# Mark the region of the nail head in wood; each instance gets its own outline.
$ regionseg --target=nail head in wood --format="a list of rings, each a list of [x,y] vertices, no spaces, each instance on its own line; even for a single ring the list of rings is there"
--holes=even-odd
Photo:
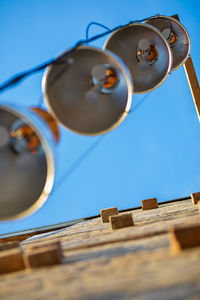
[[[25,253],[25,262],[26,268],[38,268],[40,267],[53,265],[60,264],[62,259],[62,257],[59,248],[56,246],[50,246],[48,247],[40,247],[33,249],[31,249]]]
[[[199,200],[200,202],[200,192],[196,192],[198,193],[192,193],[191,196],[192,202],[195,206],[198,202]]]
[[[13,250],[2,251],[0,254],[0,274],[8,273],[18,271],[25,269],[25,266],[23,254],[21,250],[22,249],[11,249]]]
[[[157,198],[150,198],[152,199],[148,199],[142,200],[142,209],[144,210],[148,210],[152,209],[159,208]]]
[[[170,243],[171,249],[174,254],[178,253],[183,250],[189,248],[196,247],[200,246],[200,224],[196,224],[194,225],[189,225],[182,227],[175,227],[171,229],[170,234]]]
[[[109,219],[111,226],[111,227],[113,230],[127,227],[135,225],[134,224],[132,214],[133,213],[127,213],[125,214],[110,216]]]
[[[102,223],[110,222],[109,221],[109,217],[113,215],[117,215],[119,214],[118,209],[117,207],[110,207],[112,208],[102,209],[100,212]]]

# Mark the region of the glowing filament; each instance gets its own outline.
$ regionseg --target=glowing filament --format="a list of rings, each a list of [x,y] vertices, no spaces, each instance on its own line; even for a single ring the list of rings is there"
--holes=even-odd
[[[107,68],[106,71],[105,77],[105,81],[103,87],[106,88],[111,88],[115,86],[113,85],[115,85],[117,81],[117,77],[115,73],[112,69]]]
[[[146,61],[150,63],[154,63],[156,61],[157,57],[157,53],[154,45],[150,45],[147,49],[143,50],[144,49],[139,49],[137,52],[137,56],[140,61]]]
[[[170,42],[169,40],[170,45],[173,45],[178,39],[178,37],[172,32],[170,36]]]
[[[18,150],[18,144],[22,141],[24,141],[28,150],[29,150],[33,153],[31,154],[36,154],[39,146],[40,146],[40,141],[38,137],[34,131],[29,125],[25,124],[24,124],[15,130],[12,130],[10,133],[11,138],[13,138],[13,145],[16,151],[17,148]],[[22,149],[24,150],[25,146],[23,146]],[[19,151],[17,151],[17,152],[21,152]]]

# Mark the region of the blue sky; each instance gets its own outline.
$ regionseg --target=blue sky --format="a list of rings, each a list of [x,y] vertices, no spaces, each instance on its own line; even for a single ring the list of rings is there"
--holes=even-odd
[[[117,206],[121,209],[140,205],[142,199],[156,196],[161,201],[187,196],[193,192],[200,191],[200,126],[185,75],[183,67],[170,74],[162,86],[150,93],[146,100],[138,105],[145,95],[133,95],[133,107],[139,105],[117,129],[101,137],[88,137],[77,135],[61,127],[61,140],[56,150],[56,173],[54,191],[42,208],[27,218],[15,221],[0,222],[0,234],[67,221],[99,213],[100,209],[112,206]],[[85,38],[85,30],[88,23],[92,21],[100,22],[111,28],[115,26],[157,14],[172,15],[178,13],[180,19],[188,31],[191,38],[191,53],[198,77],[200,79],[200,45],[199,41],[200,31],[200,6],[199,1],[183,1],[179,0],[157,1],[143,0],[139,1],[127,0],[123,1],[111,0],[92,1],[36,0],[27,1],[23,0],[0,0],[0,83],[4,81],[14,74],[37,65],[50,58],[54,57],[74,44],[77,40]],[[41,81],[43,73],[41,72],[30,77],[17,86],[0,94],[0,101],[17,103],[28,107],[36,104],[41,96]],[[61,185],[57,184],[64,173],[98,140],[98,145]],[[90,31],[90,36],[100,33],[103,29],[93,26]],[[106,39],[101,39],[90,46],[102,47]]]

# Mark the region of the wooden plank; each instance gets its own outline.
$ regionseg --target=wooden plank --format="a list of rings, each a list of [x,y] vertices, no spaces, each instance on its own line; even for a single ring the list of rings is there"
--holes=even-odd
[[[95,219],[67,229],[66,232],[52,232],[52,236],[61,239],[64,252],[64,257],[61,265],[40,268],[25,272],[0,275],[0,299],[6,300],[37,299],[79,300],[116,299],[130,300],[135,299],[199,299],[200,291],[200,270],[199,265],[200,247],[192,248],[188,251],[182,251],[181,255],[170,255],[168,234],[156,235],[161,230],[168,231],[172,226],[192,224],[200,222],[198,210],[198,205],[193,205],[191,199],[184,201],[161,205],[159,209],[149,210],[144,213],[141,209],[132,212],[134,219],[135,226],[119,230],[111,231],[108,224],[100,225],[106,229],[93,231],[88,229],[98,229],[101,222],[100,218]],[[71,251],[70,244],[75,247],[79,243],[88,243],[88,237],[92,243],[96,243],[96,247],[90,248],[78,249]],[[144,234],[142,239],[132,240],[134,233]],[[42,237],[38,236],[38,245],[33,248],[40,250]],[[26,241],[20,244],[26,252]],[[51,243],[49,235],[44,246],[47,247],[47,242]],[[145,238],[146,233],[155,234]],[[116,243],[109,243],[113,237]],[[98,241],[103,242],[97,245]]]
[[[193,63],[191,56],[187,59],[187,60],[185,64],[184,63],[184,67],[188,82],[192,95],[196,109],[198,116],[200,122],[200,89],[198,81]]]
[[[184,68],[189,86],[192,94],[193,99],[197,113],[200,122],[200,88],[196,73],[193,62],[191,57],[190,55],[184,65]],[[177,14],[175,15],[171,16],[179,21],[181,21],[180,20]]]

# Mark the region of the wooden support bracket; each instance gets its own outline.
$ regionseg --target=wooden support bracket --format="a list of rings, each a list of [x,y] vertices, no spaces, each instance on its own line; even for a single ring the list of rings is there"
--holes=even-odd
[[[191,196],[192,201],[195,206],[198,202],[199,200],[200,202],[200,192],[196,192],[198,193],[192,193]]]
[[[0,274],[8,273],[18,271],[25,269],[24,258],[21,249],[15,249],[3,251],[0,254]]]
[[[152,209],[159,208],[157,198],[150,198],[152,199],[148,199],[142,200],[142,209],[144,210],[148,210]]]
[[[100,212],[102,223],[110,222],[109,221],[109,216],[115,215],[119,214],[118,209],[117,207],[110,207],[112,208],[102,209]]]
[[[135,225],[134,224],[132,214],[133,213],[128,213],[124,214],[111,216],[109,218],[111,226],[111,227],[113,230],[127,227]]]
[[[176,227],[171,229],[170,234],[170,241],[171,249],[172,253],[176,254],[182,251],[182,250],[194,247],[199,247],[200,245],[200,224],[197,224],[193,225],[189,225],[182,227]]]
[[[51,246],[41,247],[37,247],[27,250],[27,251],[24,255],[25,260],[25,264],[26,268],[36,268],[53,265],[59,264],[62,262],[62,258],[61,254],[60,249],[57,245],[49,245]]]

